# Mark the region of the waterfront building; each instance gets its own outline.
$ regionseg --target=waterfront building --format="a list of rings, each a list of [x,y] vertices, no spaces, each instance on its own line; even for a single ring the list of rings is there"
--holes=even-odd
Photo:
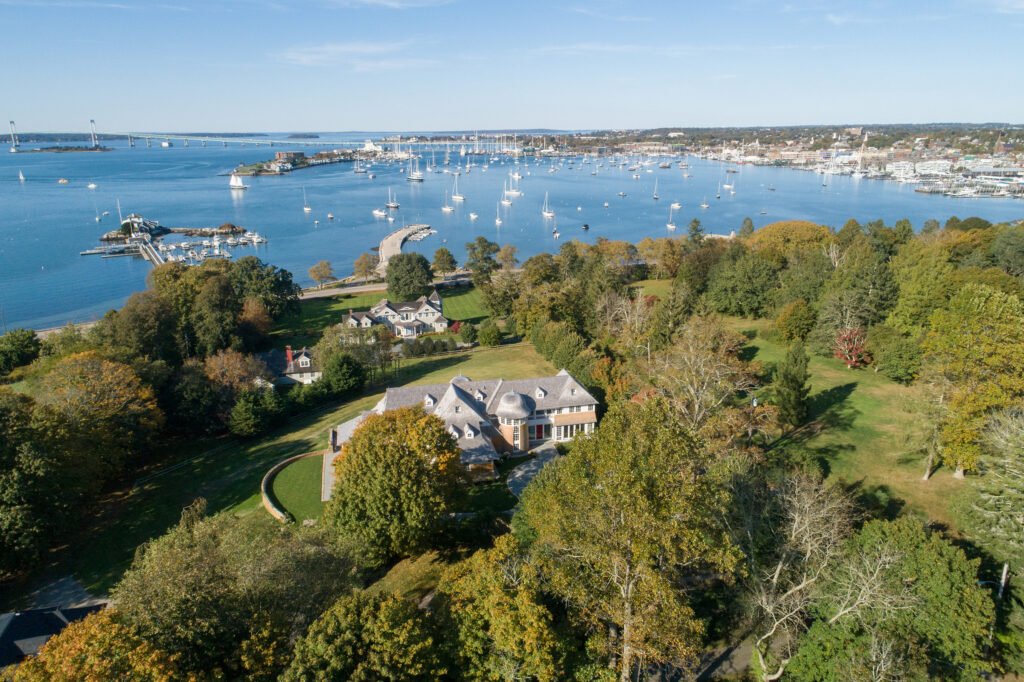
[[[414,339],[425,333],[442,333],[448,329],[449,323],[443,314],[443,302],[436,290],[429,296],[422,296],[414,301],[394,303],[384,298],[366,313],[350,312],[342,318],[342,324],[349,328],[367,328],[375,324],[383,324],[396,336],[403,339]]]
[[[277,385],[302,384],[310,384],[320,379],[322,375],[322,371],[314,359],[312,350],[305,347],[295,352],[289,344],[283,351],[276,349],[260,354],[259,357],[267,367],[274,377],[273,383]]]

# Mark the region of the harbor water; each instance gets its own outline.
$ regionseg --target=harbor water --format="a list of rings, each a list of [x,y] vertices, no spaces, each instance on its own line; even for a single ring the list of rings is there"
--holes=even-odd
[[[357,256],[374,249],[382,237],[405,224],[428,223],[437,233],[404,247],[430,256],[437,247],[447,246],[462,263],[465,243],[479,235],[518,247],[520,260],[543,251],[556,251],[564,240],[626,239],[666,236],[671,202],[682,203],[672,218],[682,236],[692,218],[699,218],[708,233],[729,234],[749,215],[758,227],[777,220],[804,219],[840,227],[847,219],[895,221],[907,217],[917,230],[929,218],[980,216],[994,222],[1024,218],[1024,201],[1009,199],[969,199],[914,193],[912,185],[839,176],[828,177],[784,168],[729,165],[687,157],[688,169],[661,169],[655,163],[633,171],[603,163],[529,158],[519,166],[521,195],[509,207],[498,204],[515,165],[510,157],[460,156],[453,146],[449,166],[443,166],[444,151],[421,152],[420,170],[435,162],[438,169],[462,167],[457,186],[465,202],[447,201],[455,210],[441,212],[457,178],[451,173],[425,172],[424,182],[407,182],[398,163],[374,163],[365,174],[354,173],[350,162],[313,167],[278,176],[246,177],[247,191],[228,190],[228,173],[239,164],[265,160],[286,147],[220,146],[128,146],[126,141],[115,141],[110,152],[0,154],[0,331],[21,326],[43,328],[98,318],[144,287],[151,266],[140,258],[78,255],[97,244],[101,234],[117,227],[118,201],[123,213],[137,212],[166,226],[211,227],[230,222],[267,237],[266,245],[232,247],[234,257],[252,254],[292,272],[301,285],[311,284],[307,271],[317,260],[330,260],[338,276],[348,275]],[[390,221],[372,214],[386,203],[390,187],[400,205]],[[555,218],[541,216],[546,192]],[[659,200],[652,199],[656,181]]]

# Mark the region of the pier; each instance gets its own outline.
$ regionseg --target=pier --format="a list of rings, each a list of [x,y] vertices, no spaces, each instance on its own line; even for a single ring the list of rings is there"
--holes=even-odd
[[[401,253],[401,246],[410,239],[420,235],[427,236],[431,230],[430,225],[424,224],[414,224],[399,229],[387,235],[381,240],[378,251],[379,261],[376,271],[382,276],[386,275],[387,266],[389,259]]]

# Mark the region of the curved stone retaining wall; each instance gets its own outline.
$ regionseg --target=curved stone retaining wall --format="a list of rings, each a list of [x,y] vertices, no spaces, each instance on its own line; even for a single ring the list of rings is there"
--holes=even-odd
[[[274,498],[271,490],[274,479],[278,473],[294,462],[307,457],[324,455],[324,451],[316,451],[290,457],[274,465],[264,476],[261,482],[261,497],[263,506],[271,516],[281,523],[292,523],[294,519],[289,512],[279,506],[278,501]]]

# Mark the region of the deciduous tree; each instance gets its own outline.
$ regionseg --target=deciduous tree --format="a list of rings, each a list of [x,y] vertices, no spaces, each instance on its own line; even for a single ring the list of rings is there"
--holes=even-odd
[[[367,253],[362,253],[354,262],[354,275],[366,282],[375,276],[377,272],[377,267],[379,263],[379,257],[373,254]]]
[[[432,270],[435,274],[443,277],[457,269],[457,263],[452,253],[445,247],[440,247],[435,251],[431,265]]]
[[[432,287],[432,275],[429,264],[425,257],[417,253],[403,253],[392,257],[388,260],[386,277],[389,299],[396,301],[407,301],[429,293]]]
[[[323,283],[335,279],[333,268],[330,262],[326,260],[321,260],[311,266],[308,272],[311,279],[317,284],[318,288],[322,288]]]

